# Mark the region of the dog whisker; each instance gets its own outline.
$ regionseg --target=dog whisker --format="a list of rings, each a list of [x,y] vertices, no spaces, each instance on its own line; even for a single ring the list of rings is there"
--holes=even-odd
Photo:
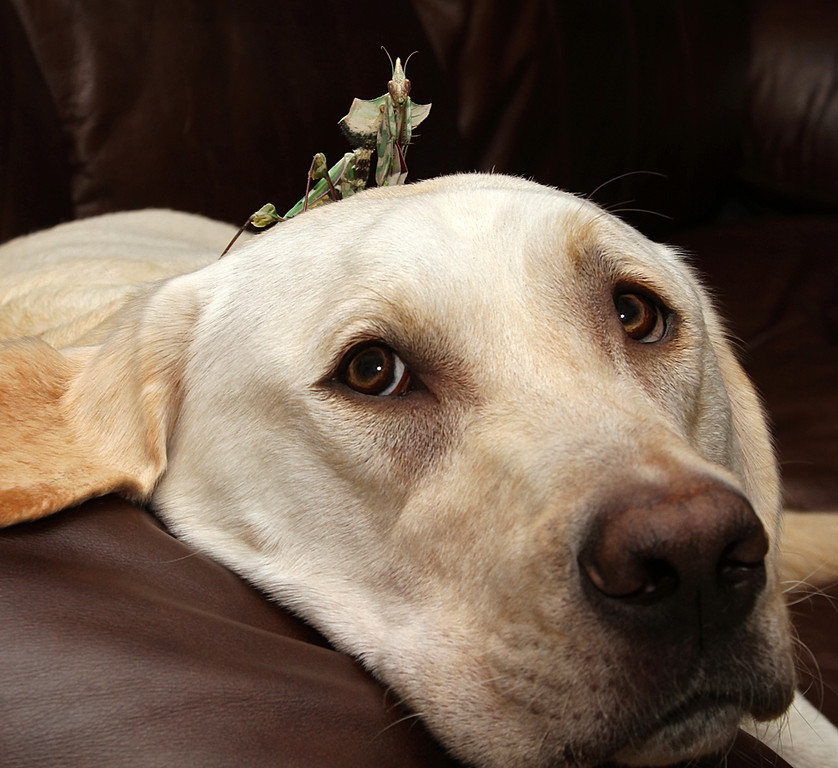
[[[646,214],[667,220],[672,221],[673,217],[654,210],[642,208],[616,208],[609,211],[610,214],[615,215],[619,215],[623,213],[641,213]]]
[[[200,552],[190,552],[179,557],[171,559],[156,561],[161,565],[167,565],[189,560],[196,557],[200,556]]]
[[[799,672],[803,672],[808,678],[811,674],[811,685],[802,693],[808,693],[813,685],[816,690],[818,704],[819,708],[823,705],[825,689],[825,685],[822,672],[816,656],[807,645],[799,636],[798,632],[792,627],[792,641],[794,645],[798,650],[798,656],[796,656],[795,662]],[[799,655],[807,655],[811,663],[811,670],[806,668],[803,661],[799,657]]]
[[[389,730],[400,725],[401,724],[410,721],[414,723],[420,722],[425,715],[423,712],[415,712],[414,713],[410,713],[394,721],[378,731],[373,738],[376,739],[380,737]]]
[[[668,177],[664,174],[659,172],[647,170],[637,170],[633,171],[629,171],[612,177],[599,185],[591,192],[584,197],[589,200],[594,200],[597,193],[607,186],[611,184],[626,178],[639,175],[644,175],[653,176],[664,179]]]

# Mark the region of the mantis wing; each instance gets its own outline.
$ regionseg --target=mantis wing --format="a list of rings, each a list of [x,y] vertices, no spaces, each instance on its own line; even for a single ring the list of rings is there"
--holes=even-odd
[[[357,98],[353,99],[349,112],[338,124],[341,128],[354,143],[360,145],[369,143],[378,133],[388,105],[390,95],[386,94],[372,100],[361,100]]]
[[[351,140],[362,146],[375,144],[378,157],[376,172],[376,183],[380,186],[388,183],[399,183],[396,179],[401,173],[401,153],[393,147],[397,142],[400,129],[397,112],[388,93],[371,100],[354,99],[349,112],[340,122],[340,126]]]
[[[410,115],[410,119],[412,127],[415,127],[425,120],[431,110],[432,104],[418,104],[411,102],[409,107]]]

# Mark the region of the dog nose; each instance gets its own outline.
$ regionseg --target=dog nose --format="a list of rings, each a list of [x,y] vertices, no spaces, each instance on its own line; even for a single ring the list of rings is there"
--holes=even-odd
[[[617,502],[603,506],[590,528],[579,555],[581,574],[590,600],[603,612],[617,619],[624,627],[627,622],[640,623],[647,629],[698,633],[699,637],[738,625],[748,614],[766,582],[764,559],[769,546],[764,529],[749,503],[740,494],[709,481],[697,481],[664,488],[646,487],[619,494],[621,499],[631,498],[631,503]]]

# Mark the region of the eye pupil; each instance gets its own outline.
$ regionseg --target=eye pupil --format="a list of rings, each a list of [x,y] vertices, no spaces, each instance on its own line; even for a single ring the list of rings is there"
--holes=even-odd
[[[637,300],[637,297],[624,295],[619,297],[617,301],[617,308],[619,317],[622,324],[628,328],[632,328],[637,325],[642,314],[642,308]]]
[[[364,395],[383,396],[405,394],[410,384],[410,375],[401,359],[385,345],[367,345],[349,352],[346,357],[337,378],[350,388]]]
[[[616,296],[614,301],[617,314],[625,332],[631,339],[647,343],[658,341],[662,338],[666,330],[666,323],[663,311],[655,302],[643,295],[631,293],[624,293]]]
[[[347,370],[348,376],[360,391],[373,390],[383,382],[388,384],[392,374],[392,356],[388,356],[382,348],[374,347],[365,350],[358,354],[351,360]]]

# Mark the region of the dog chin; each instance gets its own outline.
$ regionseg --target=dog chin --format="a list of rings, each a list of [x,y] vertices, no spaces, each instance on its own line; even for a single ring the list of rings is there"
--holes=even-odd
[[[741,708],[731,703],[704,704],[690,707],[688,712],[680,711],[663,719],[658,728],[642,742],[624,748],[614,756],[613,763],[622,766],[649,766],[669,766],[679,762],[723,751],[728,748],[735,738],[742,715]]]

